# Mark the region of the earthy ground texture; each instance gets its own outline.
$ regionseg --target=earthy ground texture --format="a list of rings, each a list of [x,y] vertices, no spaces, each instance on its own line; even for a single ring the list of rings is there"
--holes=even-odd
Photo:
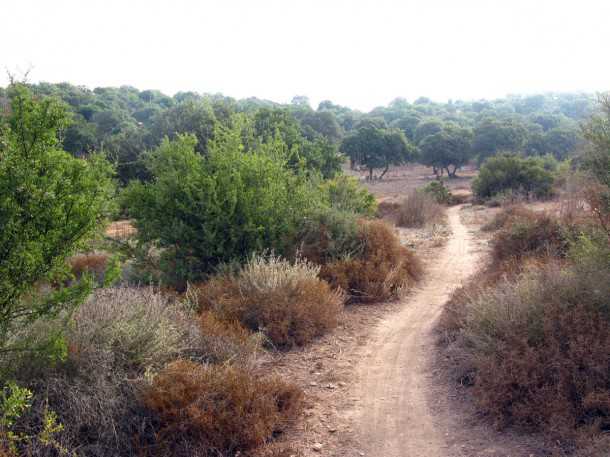
[[[536,444],[536,437],[520,437],[506,432],[500,433],[492,429],[469,402],[462,399],[464,392],[449,379],[436,347],[434,328],[442,308],[452,291],[468,279],[481,264],[487,249],[486,239],[479,235],[478,225],[489,217],[484,210],[467,205],[448,208],[448,239],[443,245],[422,243],[413,232],[401,232],[402,237],[414,241],[427,263],[427,275],[416,289],[398,303],[348,307],[344,314],[342,326],[330,336],[301,351],[276,356],[267,362],[274,370],[294,378],[306,391],[307,406],[304,420],[279,441],[291,446],[286,455],[366,456],[377,457],[466,457],[470,456],[525,457],[546,455]]]

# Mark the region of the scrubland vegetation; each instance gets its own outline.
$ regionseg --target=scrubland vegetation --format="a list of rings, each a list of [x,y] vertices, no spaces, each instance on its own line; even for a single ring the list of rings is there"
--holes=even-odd
[[[368,181],[383,179],[390,166],[417,161],[431,167],[438,180],[407,195],[397,207],[398,226],[419,227],[443,223],[444,206],[457,202],[442,180],[454,178],[468,162],[482,166],[473,186],[475,197],[489,203],[550,197],[568,172],[579,167],[596,180],[585,192],[589,209],[577,218],[564,219],[511,206],[486,228],[494,233],[493,261],[472,286],[456,293],[442,320],[446,343],[459,362],[459,378],[473,385],[480,406],[502,424],[518,424],[555,433],[569,447],[586,431],[593,436],[610,427],[608,305],[610,274],[608,187],[608,105],[581,130],[576,125],[591,113],[591,97],[578,95],[515,97],[496,101],[437,103],[422,98],[412,104],[400,99],[366,114],[323,101],[315,111],[300,97],[287,107],[255,99],[237,101],[220,95],[177,94],[173,97],[127,87],[90,90],[69,85],[15,83],[0,91],[0,283],[0,456],[211,456],[244,454],[272,440],[298,419],[303,393],[291,380],[262,371],[258,358],[263,351],[285,351],[311,343],[340,324],[345,304],[373,304],[399,298],[424,274],[421,260],[400,241],[393,226],[377,218],[377,201],[356,179],[342,174],[343,161],[366,171]],[[134,229],[126,240],[110,239],[102,234],[106,221],[128,217]],[[587,154],[567,162],[587,143]]]
[[[610,105],[606,98],[601,98],[601,111],[583,128],[590,142],[580,162],[589,180],[586,188],[578,190],[585,203],[578,211],[557,214],[535,212],[521,206],[508,206],[483,228],[493,233],[491,262],[466,286],[456,292],[446,308],[440,325],[443,346],[454,362],[454,376],[459,382],[471,386],[476,403],[500,426],[516,426],[545,433],[551,438],[558,455],[570,454],[598,456],[606,453],[610,444],[607,434],[610,424],[610,247],[607,165],[610,152],[607,127],[610,120]],[[515,162],[505,156],[487,161],[487,167],[498,164],[502,170],[514,169]],[[539,176],[542,167],[534,164],[538,169],[532,176]],[[482,170],[478,183],[487,179]]]
[[[396,297],[416,280],[422,270],[414,254],[400,244],[392,227],[374,219],[376,199],[354,179],[340,174],[341,158],[335,141],[317,136],[299,123],[288,111],[261,109],[253,113],[230,113],[224,122],[203,126],[199,117],[186,132],[166,136],[138,159],[137,178],[125,186],[120,165],[113,167],[100,151],[72,156],[62,150],[70,123],[69,107],[54,98],[41,97],[25,84],[15,83],[6,92],[8,106],[2,118],[1,157],[2,251],[0,341],[0,450],[5,456],[232,455],[261,446],[279,434],[299,416],[302,393],[290,380],[261,371],[258,360],[263,351],[286,350],[309,343],[338,325],[346,301],[373,303]],[[119,215],[130,217],[135,230],[126,240],[107,239],[103,234],[104,222]],[[184,105],[171,115],[181,122],[193,114]],[[213,134],[202,145],[202,136],[208,127]]]

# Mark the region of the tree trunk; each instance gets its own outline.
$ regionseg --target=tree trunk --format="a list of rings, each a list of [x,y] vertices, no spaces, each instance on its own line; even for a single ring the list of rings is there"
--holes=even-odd
[[[373,168],[371,168],[373,167],[369,168],[369,176],[368,180],[372,182],[373,178]]]
[[[448,165],[447,170],[449,178],[457,178],[456,171],[457,173],[458,166],[454,165],[453,170],[454,171],[450,171],[449,167]]]
[[[379,177],[380,180],[382,180],[384,176],[387,172],[389,168],[389,164],[387,164],[384,169],[380,176]]]

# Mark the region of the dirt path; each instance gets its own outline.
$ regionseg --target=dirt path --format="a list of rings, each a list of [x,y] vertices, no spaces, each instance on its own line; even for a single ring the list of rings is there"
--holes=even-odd
[[[475,272],[480,259],[474,248],[473,236],[461,222],[459,212],[461,207],[451,207],[448,213],[449,225],[453,234],[431,265],[426,278],[416,291],[409,295],[401,311],[383,320],[376,330],[356,371],[360,380],[357,390],[361,402],[359,410],[354,418],[356,432],[367,457],[445,457],[449,455],[446,434],[435,417],[431,403],[432,389],[429,378],[434,342],[432,328],[451,292]]]
[[[445,244],[418,244],[418,252],[425,257],[427,266],[424,280],[401,302],[347,307],[339,328],[313,344],[299,350],[279,354],[269,361],[269,369],[290,377],[306,391],[306,410],[303,419],[276,445],[290,450],[285,455],[304,457],[541,457],[549,454],[540,451],[538,439],[505,430],[499,433],[480,414],[467,393],[453,379],[449,379],[443,354],[437,348],[434,327],[445,303],[454,289],[466,281],[484,261],[488,252],[487,241],[478,230],[485,218],[466,205],[448,209],[448,224],[451,232]],[[418,237],[401,230],[401,236],[411,242]]]

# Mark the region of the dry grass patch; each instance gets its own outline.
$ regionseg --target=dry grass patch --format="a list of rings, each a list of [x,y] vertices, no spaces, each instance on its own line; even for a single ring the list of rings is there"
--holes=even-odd
[[[436,201],[434,197],[427,193],[422,191],[412,190],[407,196],[401,204],[398,210],[398,217],[397,222],[399,226],[406,227],[422,227],[428,224],[439,223],[443,220],[444,214],[444,208]]]
[[[171,364],[155,377],[151,386],[143,392],[143,403],[160,419],[156,436],[156,449],[153,455],[157,455],[162,451],[174,456],[185,456],[200,455],[204,456],[231,455],[237,451],[245,451],[264,444],[296,417],[301,407],[302,392],[296,387],[274,376],[261,376],[239,367],[231,366],[201,365],[186,361],[177,361]]]
[[[236,274],[217,276],[201,286],[195,292],[202,311],[212,311],[222,320],[228,322],[239,322],[251,331],[263,333],[270,343],[278,347],[287,347],[304,344],[335,327],[345,299],[341,292],[332,290],[328,283],[318,278],[320,267],[301,259],[291,262],[272,255],[254,257]]]
[[[68,261],[72,272],[77,279],[80,279],[84,274],[88,273],[93,274],[97,281],[102,282],[108,265],[109,256],[104,253],[88,253],[86,254],[80,254],[73,257]]]

